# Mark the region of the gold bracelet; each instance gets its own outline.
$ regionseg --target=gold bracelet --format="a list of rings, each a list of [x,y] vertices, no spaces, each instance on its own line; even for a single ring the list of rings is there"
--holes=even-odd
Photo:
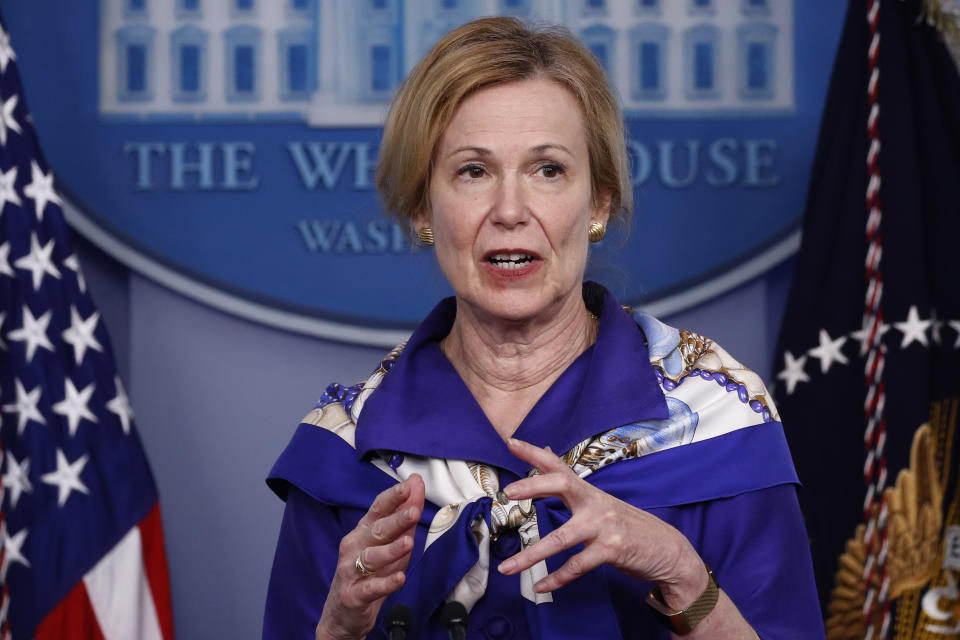
[[[671,609],[667,604],[658,585],[653,588],[647,598],[646,603],[650,608],[657,620],[675,634],[683,635],[692,631],[714,608],[719,598],[719,586],[709,565],[704,563],[708,576],[708,582],[706,587],[699,597],[685,609],[679,610]]]

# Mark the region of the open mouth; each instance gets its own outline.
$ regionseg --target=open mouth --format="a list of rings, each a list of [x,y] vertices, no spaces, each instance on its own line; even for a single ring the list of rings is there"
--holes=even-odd
[[[487,260],[495,267],[502,269],[519,269],[529,264],[535,259],[534,255],[526,253],[497,253],[490,256]]]

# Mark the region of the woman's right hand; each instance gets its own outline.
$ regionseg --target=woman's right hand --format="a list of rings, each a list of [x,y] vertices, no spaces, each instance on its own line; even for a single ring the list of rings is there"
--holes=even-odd
[[[420,475],[413,475],[406,480],[380,493],[355,528],[341,540],[337,568],[316,631],[316,640],[363,638],[373,627],[385,597],[401,588],[405,580],[405,570],[412,550],[416,524],[420,518],[424,503],[424,485]],[[362,576],[356,565],[358,557],[365,568],[375,571],[375,575]]]

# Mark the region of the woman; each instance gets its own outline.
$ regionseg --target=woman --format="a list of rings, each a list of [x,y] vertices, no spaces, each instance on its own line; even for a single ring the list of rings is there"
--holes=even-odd
[[[462,26],[443,38],[409,75],[389,114],[380,151],[378,185],[388,207],[413,225],[423,243],[431,246],[456,295],[437,306],[405,345],[394,350],[366,382],[347,388],[332,384],[298,429],[268,481],[287,502],[267,602],[264,638],[385,638],[385,613],[398,603],[412,609],[411,638],[446,638],[439,613],[445,602],[458,601],[469,609],[468,638],[668,638],[818,638],[823,632],[795,490],[796,480],[776,413],[760,380],[706,338],[667,327],[644,313],[625,311],[601,286],[582,282],[590,241],[602,238],[606,225],[630,213],[631,195],[621,116],[604,74],[583,46],[563,30],[531,30],[513,19],[489,18]]]

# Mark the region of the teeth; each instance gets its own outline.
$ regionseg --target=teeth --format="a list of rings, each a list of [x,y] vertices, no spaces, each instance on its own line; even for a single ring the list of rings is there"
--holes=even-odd
[[[488,260],[495,266],[504,269],[516,269],[521,267],[533,260],[533,256],[525,253],[513,253],[496,254]]]

